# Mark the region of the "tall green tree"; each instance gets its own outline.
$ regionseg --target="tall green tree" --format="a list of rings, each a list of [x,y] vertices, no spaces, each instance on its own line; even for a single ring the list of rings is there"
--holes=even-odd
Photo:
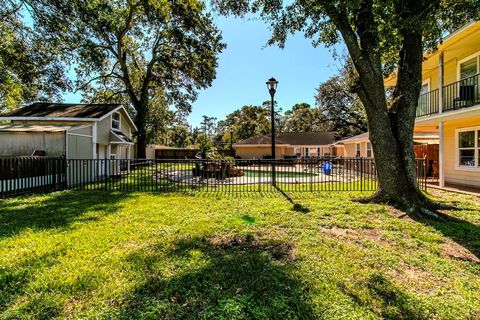
[[[216,133],[217,129],[217,125],[216,123],[217,119],[216,117],[212,117],[205,115],[203,115],[202,118],[201,127],[203,131],[205,137],[209,138]]]
[[[175,125],[175,126],[169,129],[169,134],[168,145],[173,147],[184,148],[191,145],[193,143],[189,128],[183,125]]]
[[[445,32],[458,27],[468,19],[473,18],[478,19],[480,11],[478,0],[385,0],[295,0],[285,6],[281,0],[213,0],[221,13],[242,15],[248,12],[258,12],[272,26],[272,37],[269,43],[284,46],[289,33],[301,31],[317,45],[321,42],[331,46],[343,40],[347,48],[358,76],[355,89],[365,109],[378,173],[379,187],[374,197],[368,200],[395,204],[413,214],[423,215],[431,213],[430,208],[437,208],[420,191],[416,181],[416,166],[413,148],[413,132],[415,113],[421,85],[421,67],[424,50],[434,48]],[[395,69],[397,70],[397,82],[392,95],[393,102],[388,104],[385,93],[384,76]]]
[[[224,47],[220,34],[201,0],[121,0],[117,1],[103,0],[37,0],[27,2],[32,9],[35,27],[44,35],[46,41],[54,45],[62,51],[64,58],[76,63],[77,81],[76,85],[78,89],[92,94],[109,92],[110,99],[120,94],[128,100],[134,111],[134,120],[137,126],[137,157],[144,158],[147,139],[147,120],[152,107],[151,100],[162,100],[165,105],[173,105],[180,109],[189,111],[191,107],[190,103],[196,98],[198,89],[209,87],[216,75],[217,57]]]
[[[338,73],[319,85],[315,98],[318,110],[328,122],[331,131],[337,132],[340,138],[350,137],[368,131],[368,125],[364,107],[357,94],[353,90],[352,85],[355,81],[355,75],[351,61],[347,60],[346,64]]]
[[[253,136],[267,134],[270,132],[270,111],[268,108],[261,106],[257,106],[247,105],[249,106],[244,106],[240,109],[228,114],[224,120],[219,121],[218,126],[218,136],[216,140],[220,140],[224,143],[230,143],[230,128],[233,129],[233,143]]]
[[[293,106],[292,109],[286,111],[284,116],[285,122],[285,132],[324,132],[331,131],[331,127],[327,119],[318,108],[313,108],[307,103],[298,103]]]
[[[0,9],[0,112],[10,111],[23,105],[36,101],[59,100],[61,93],[71,87],[71,83],[66,76],[62,62],[59,58],[56,48],[48,45],[41,34],[27,25],[24,21],[28,13],[24,4],[11,1],[2,1]]]

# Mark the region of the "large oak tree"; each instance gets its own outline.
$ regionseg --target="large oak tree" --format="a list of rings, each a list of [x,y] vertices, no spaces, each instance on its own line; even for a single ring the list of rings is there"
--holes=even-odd
[[[0,112],[5,112],[35,101],[59,100],[62,92],[70,88],[71,83],[67,77],[56,48],[48,46],[43,40],[43,36],[25,22],[26,9],[23,4],[10,1],[1,2],[0,13]]]
[[[147,123],[152,101],[156,101],[155,106],[175,106],[184,111],[189,111],[199,89],[208,87],[216,76],[217,58],[223,47],[220,34],[201,0],[121,0],[117,1],[103,0],[25,0],[32,13],[35,28],[44,34],[45,41],[62,52],[64,60],[76,64],[77,88],[94,97],[101,95],[103,101],[114,101],[116,96],[120,95],[129,102],[134,112],[134,120],[138,128],[137,137],[137,157],[144,158],[147,139]]]
[[[367,114],[370,135],[378,171],[379,188],[373,200],[395,204],[413,213],[422,214],[431,211],[425,210],[434,207],[420,191],[416,182],[416,166],[413,149],[413,132],[415,113],[421,85],[421,64],[424,50],[433,48],[445,32],[459,26],[470,17],[477,18],[480,9],[476,0],[451,1],[447,0],[296,0],[285,6],[281,0],[215,0],[216,7],[223,13],[242,15],[248,12],[258,12],[271,25],[273,33],[270,43],[283,46],[289,33],[300,31],[304,32],[306,37],[312,38],[314,46],[320,43],[332,45],[343,39],[358,75],[358,79],[355,87]],[[395,69],[397,70],[397,82],[392,95],[393,103],[387,103],[383,76]]]

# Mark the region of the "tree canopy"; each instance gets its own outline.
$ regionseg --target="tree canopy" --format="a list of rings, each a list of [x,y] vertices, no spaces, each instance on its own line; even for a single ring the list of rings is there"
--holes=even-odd
[[[27,25],[24,20],[26,14],[24,4],[10,1],[5,1],[0,8],[0,62],[0,112],[14,109],[30,102],[37,101],[58,100],[62,92],[70,88],[71,84],[66,76],[64,67],[55,48],[45,43],[43,36],[35,29]]]
[[[35,28],[43,35],[46,42],[55,47],[61,52],[63,59],[75,65],[77,76],[76,87],[92,99],[100,98],[105,101],[124,100],[132,106],[138,131],[137,138],[139,157],[144,156],[144,149],[147,139],[147,118],[152,116],[152,104],[158,110],[167,106],[175,106],[179,109],[188,112],[191,108],[190,103],[196,99],[198,89],[209,87],[216,75],[217,57],[224,47],[220,33],[213,23],[202,0],[157,0],[119,1],[99,0],[95,1],[83,0],[38,0],[27,4],[32,9]]]
[[[253,136],[267,134],[270,130],[270,117],[269,119],[270,112],[267,108],[260,106],[248,105],[227,115],[225,119],[218,122],[218,130],[216,139],[225,143],[230,143],[230,128],[233,128],[233,141],[234,143],[240,140],[246,139]]]
[[[294,105],[291,109],[286,111],[284,117],[285,127],[284,132],[323,132],[330,131],[330,126],[327,119],[318,108],[313,108],[307,103],[299,103]]]
[[[338,136],[342,138],[353,136],[368,131],[367,119],[363,105],[358,96],[353,92],[352,83],[355,79],[353,67],[347,59],[346,64],[338,73],[319,85],[315,98],[319,113],[323,115],[328,121],[330,131],[337,132]]]

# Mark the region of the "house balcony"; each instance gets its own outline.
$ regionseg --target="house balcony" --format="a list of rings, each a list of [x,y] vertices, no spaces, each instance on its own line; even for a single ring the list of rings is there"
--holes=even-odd
[[[417,118],[465,108],[471,107],[480,104],[480,73],[456,82],[451,83],[442,87],[441,92],[441,96],[438,88],[420,95],[417,108],[416,115]],[[440,110],[440,97],[443,101],[441,111]]]

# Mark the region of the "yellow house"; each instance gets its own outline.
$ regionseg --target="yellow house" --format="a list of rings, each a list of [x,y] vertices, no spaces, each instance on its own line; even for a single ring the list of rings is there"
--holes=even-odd
[[[338,141],[334,145],[338,150],[336,155],[341,155],[345,157],[364,157],[369,158],[373,157],[373,151],[372,146],[369,140],[369,133],[367,132],[345,139]],[[414,142],[419,145],[434,144],[438,144],[438,133],[434,132],[416,132],[414,135]]]
[[[421,93],[418,105],[414,132],[426,132],[437,131],[439,136],[439,158],[438,163],[439,186],[456,185],[480,187],[480,43],[480,20],[469,24],[445,37],[443,41],[435,52],[426,55],[422,67],[422,82]],[[385,82],[387,86],[395,84],[395,75],[391,75]]]
[[[287,133],[277,133],[275,141],[276,145],[275,150],[276,158],[278,159],[302,157],[306,158],[328,156],[332,156],[332,144],[335,140],[335,133],[331,132],[289,132]],[[261,135],[252,137],[238,142],[233,145],[237,156],[246,159],[262,159],[271,157],[271,135]]]

